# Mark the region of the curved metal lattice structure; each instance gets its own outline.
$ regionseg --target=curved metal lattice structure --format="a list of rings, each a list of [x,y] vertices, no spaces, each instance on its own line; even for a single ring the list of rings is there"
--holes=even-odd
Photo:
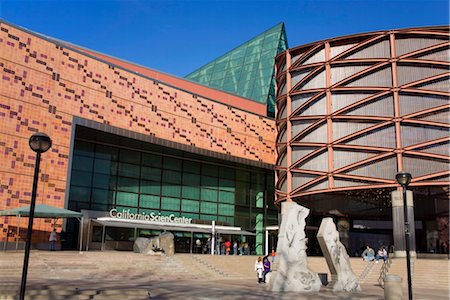
[[[413,176],[412,186],[446,186],[450,184],[449,157],[450,59],[449,26],[444,26],[375,32],[331,39],[293,48],[276,57],[277,78],[277,149],[278,153],[277,168],[277,202],[317,193],[374,188],[396,188],[395,174],[400,170],[409,171]]]

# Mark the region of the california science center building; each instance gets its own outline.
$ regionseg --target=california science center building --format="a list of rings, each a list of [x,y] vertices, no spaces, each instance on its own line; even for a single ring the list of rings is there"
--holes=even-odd
[[[413,192],[416,232],[416,251],[437,252],[441,243],[448,243],[449,199],[449,106],[449,26],[380,31],[330,39],[292,48],[288,47],[284,24],[278,24],[182,78],[171,75],[39,34],[1,20],[0,43],[0,157],[0,211],[30,205],[36,154],[28,146],[30,135],[44,131],[53,141],[52,149],[42,154],[36,203],[82,212],[83,220],[35,218],[33,229],[33,248],[47,248],[49,232],[55,227],[60,235],[62,249],[78,249],[82,240],[82,250],[131,250],[136,237],[152,237],[169,230],[175,237],[175,251],[179,253],[199,253],[210,238],[248,243],[252,254],[262,255],[276,246],[281,201],[295,201],[311,209],[307,224],[310,255],[320,254],[315,237],[322,217],[333,217],[350,254],[355,254],[363,244],[393,244],[391,192],[400,189],[394,175],[402,169],[413,175],[409,189]],[[23,249],[26,233],[27,217],[1,216],[0,220],[2,249]]]

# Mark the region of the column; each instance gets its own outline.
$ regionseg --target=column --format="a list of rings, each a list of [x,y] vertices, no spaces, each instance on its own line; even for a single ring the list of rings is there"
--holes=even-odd
[[[406,257],[405,244],[404,216],[403,207],[403,195],[402,190],[397,190],[392,192],[391,191],[392,209],[393,234],[394,246],[394,253],[395,257]],[[407,209],[409,225],[410,239],[410,254],[412,258],[416,256],[415,229],[414,211],[413,200],[413,195],[412,191],[406,191],[407,205]]]

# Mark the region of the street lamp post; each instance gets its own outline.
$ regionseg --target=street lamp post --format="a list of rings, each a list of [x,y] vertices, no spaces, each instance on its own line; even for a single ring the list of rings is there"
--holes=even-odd
[[[407,211],[407,200],[406,191],[407,187],[411,181],[412,177],[410,173],[404,172],[400,172],[396,174],[396,179],[398,183],[402,186],[403,196],[404,221],[405,240],[406,256],[407,271],[408,289],[408,300],[412,300],[412,281],[411,275],[410,252],[410,238],[409,223]]]
[[[36,157],[32,191],[28,224],[27,234],[26,239],[24,261],[23,266],[21,283],[20,292],[20,300],[24,300],[25,294],[27,277],[29,258],[31,244],[32,230],[36,198],[40,161],[41,154],[49,150],[52,145],[52,142],[49,136],[43,133],[35,133],[30,137],[29,141],[29,145],[32,150],[36,153]]]

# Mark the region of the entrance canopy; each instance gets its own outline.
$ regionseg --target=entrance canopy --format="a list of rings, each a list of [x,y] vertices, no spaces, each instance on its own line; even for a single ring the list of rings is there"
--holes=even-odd
[[[82,217],[83,215],[82,213],[68,210],[56,207],[43,204],[39,204],[35,206],[34,218],[65,218],[78,217]],[[21,207],[7,210],[0,211],[0,216],[25,216],[25,217],[29,216],[30,206]]]
[[[106,227],[118,227],[131,228],[150,229],[170,231],[198,232],[203,233],[210,233],[214,232],[222,234],[243,235],[249,235],[254,236],[257,234],[247,231],[243,230],[239,227],[225,226],[218,225],[214,226],[207,224],[188,224],[170,223],[158,222],[135,220],[128,220],[115,218],[105,217],[94,219],[91,220]]]

